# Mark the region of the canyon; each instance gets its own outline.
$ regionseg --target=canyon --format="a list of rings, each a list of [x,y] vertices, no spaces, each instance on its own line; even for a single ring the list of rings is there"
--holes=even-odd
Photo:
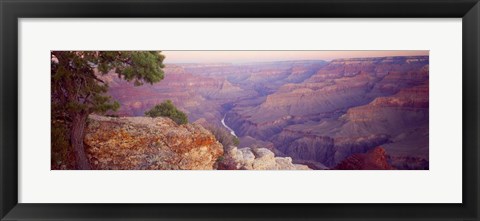
[[[165,68],[165,77],[161,82],[151,85],[135,86],[118,78],[114,73],[101,77],[110,86],[109,94],[121,104],[120,110],[108,114],[124,117],[144,116],[144,112],[168,99],[188,115],[189,121],[199,125],[209,124],[228,129],[231,134],[239,137],[240,143],[236,148],[223,147],[226,158],[233,159],[234,166],[228,165],[224,167],[253,168],[251,156],[268,157],[270,164],[259,168],[280,168],[277,164],[286,164],[290,167],[300,169],[305,165],[312,169],[429,169],[429,56],[403,56],[399,57],[351,58],[327,61],[317,60],[246,63],[167,64]],[[274,164],[276,157],[278,162]]]

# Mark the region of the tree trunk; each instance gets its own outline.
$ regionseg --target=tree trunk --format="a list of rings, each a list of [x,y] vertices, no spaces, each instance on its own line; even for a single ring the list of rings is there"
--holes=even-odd
[[[84,138],[84,132],[88,115],[89,114],[81,113],[77,113],[73,116],[72,121],[70,138],[74,151],[74,152],[76,163],[76,168],[82,170],[89,170],[90,166],[89,161],[87,157],[83,142]]]

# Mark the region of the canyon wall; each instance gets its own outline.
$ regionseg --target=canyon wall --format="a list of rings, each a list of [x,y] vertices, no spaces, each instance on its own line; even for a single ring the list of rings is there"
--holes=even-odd
[[[272,142],[276,149],[293,158],[295,162],[310,163],[333,167],[349,156],[356,153],[364,153],[382,144],[391,159],[391,163],[399,169],[428,169],[428,121],[429,117],[428,92],[428,57],[388,57],[381,58],[339,59],[329,63],[303,82],[283,85],[275,92],[267,96],[263,102],[253,107],[245,105],[233,108],[227,115],[227,122],[241,136],[248,136]]]

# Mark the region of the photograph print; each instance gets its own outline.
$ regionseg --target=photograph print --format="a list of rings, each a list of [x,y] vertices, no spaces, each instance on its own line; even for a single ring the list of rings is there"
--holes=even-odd
[[[164,51],[51,51],[51,170],[429,170],[429,51],[398,50],[328,51]]]

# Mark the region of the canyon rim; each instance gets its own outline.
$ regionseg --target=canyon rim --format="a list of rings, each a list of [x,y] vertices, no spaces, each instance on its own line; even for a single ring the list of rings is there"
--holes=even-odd
[[[51,123],[51,170],[89,169],[94,170],[429,170],[429,51],[51,51],[52,112]]]

